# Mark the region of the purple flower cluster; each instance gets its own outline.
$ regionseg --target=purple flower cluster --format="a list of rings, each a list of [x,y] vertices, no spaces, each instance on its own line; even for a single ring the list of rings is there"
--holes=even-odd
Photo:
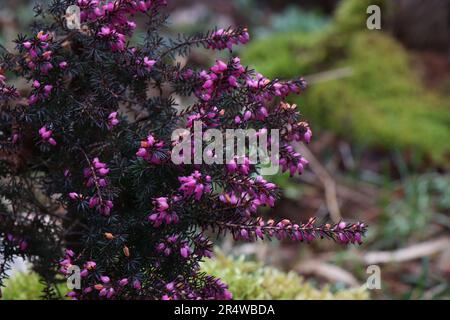
[[[249,34],[246,28],[242,29],[234,30],[230,29],[226,30],[222,29],[219,29],[212,34],[208,41],[208,47],[212,49],[216,49],[221,50],[226,49],[232,50],[234,45],[245,44],[249,42],[250,38]]]
[[[211,67],[209,71],[202,70],[199,74],[200,78],[203,82],[202,86],[197,90],[196,95],[202,100],[206,102],[210,100],[214,97],[214,94],[225,90],[232,90],[240,86],[239,79],[244,80],[246,75],[245,72],[245,68],[240,64],[240,60],[237,56],[228,64],[218,59],[215,64]]]
[[[313,217],[306,224],[296,224],[286,219],[276,222],[272,220],[265,221],[260,219],[251,224],[243,225],[239,225],[231,223],[225,223],[218,227],[230,230],[236,240],[240,240],[253,241],[257,239],[269,239],[273,237],[279,240],[289,239],[295,241],[305,242],[309,243],[316,239],[330,238],[343,244],[362,244],[362,237],[366,230],[366,225],[362,223],[346,223],[342,221],[333,225],[328,224],[321,226],[317,226]]]
[[[53,133],[53,131],[52,130],[48,130],[46,126],[43,126],[43,127],[39,129],[39,133],[42,139],[43,140],[54,146],[57,144],[56,140],[52,137]]]
[[[123,1],[112,1],[107,3],[97,0],[78,0],[77,3],[81,10],[81,14],[80,18],[82,23],[91,22],[96,22],[103,25],[97,33],[98,37],[106,40],[109,44],[112,51],[116,51],[123,52],[126,48],[127,36],[131,36],[136,28],[136,23],[127,18],[140,12],[144,13],[162,6],[166,5],[166,0],[147,0],[131,1],[127,0]]]
[[[68,197],[72,200],[87,201],[89,208],[94,209],[94,208],[103,215],[109,216],[114,206],[113,201],[108,199],[104,199],[102,195],[102,189],[108,186],[108,181],[106,176],[109,174],[110,170],[105,163],[101,162],[97,157],[90,162],[89,160],[89,167],[84,168],[83,173],[84,178],[86,187],[93,190],[94,195],[90,196],[82,196],[84,195],[73,191],[68,194]]]
[[[176,202],[180,199],[178,197],[174,197],[170,200],[166,197],[161,197],[154,199],[153,203],[155,208],[151,215],[147,218],[152,224],[156,228],[160,226],[164,223],[164,224],[179,223],[179,218],[176,211],[172,210],[171,207],[170,201]]]
[[[164,149],[164,141],[158,141],[150,134],[146,140],[141,141],[139,150],[136,152],[137,157],[141,158],[145,160],[151,164],[157,165],[162,163],[165,159],[163,155],[165,154]]]
[[[82,295],[96,294],[100,298],[113,299],[129,286],[135,291],[139,291],[142,287],[139,279],[134,279],[134,281],[129,281],[132,279],[124,278],[114,281],[107,275],[103,275],[96,270],[98,264],[94,261],[88,261],[82,264],[83,268],[80,272],[81,279],[94,278],[94,284],[83,288]],[[79,259],[75,255],[74,251],[67,249],[66,251],[65,258],[59,262],[60,267],[59,272],[64,275],[69,275],[69,268],[80,263]],[[69,291],[67,296],[73,299],[77,299],[81,296],[80,292],[74,291]]]
[[[211,193],[211,178],[209,175],[203,176],[200,172],[196,170],[189,176],[183,177],[179,177],[178,180],[180,181],[181,185],[179,189],[183,194],[183,198],[188,198],[194,196],[195,200],[199,201],[203,194]]]

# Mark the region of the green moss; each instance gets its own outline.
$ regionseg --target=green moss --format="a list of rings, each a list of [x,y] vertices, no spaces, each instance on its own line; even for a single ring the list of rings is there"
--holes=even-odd
[[[313,83],[304,94],[291,100],[299,105],[303,114],[317,134],[324,130],[330,130],[364,147],[381,146],[393,150],[413,150],[419,156],[427,155],[442,163],[450,148],[447,141],[450,136],[450,102],[442,95],[425,90],[413,66],[410,55],[395,40],[385,33],[358,28],[361,17],[366,17],[365,11],[358,1],[346,0],[337,12],[334,23],[329,30],[321,33],[275,35],[253,43],[242,54],[244,63],[249,64],[270,78],[287,78],[345,67],[350,67],[353,72],[352,76],[324,82]],[[345,16],[352,16],[355,21],[347,26],[342,25]],[[342,28],[349,31],[342,36]]]
[[[219,252],[214,259],[209,259],[202,264],[202,270],[208,273],[220,278],[229,285],[229,289],[233,294],[233,299],[295,299],[299,300],[316,299],[355,299],[360,300],[369,298],[368,292],[362,289],[341,290],[334,293],[326,286],[320,290],[315,288],[294,272],[282,272],[272,267],[268,267],[258,263],[245,260],[243,256],[235,260],[225,256]]]
[[[358,33],[353,37],[347,59],[339,62],[335,66],[350,66],[354,73],[351,77],[312,85],[309,91],[301,98],[296,98],[300,105],[304,105],[303,112],[311,120],[313,128],[322,129],[330,129],[355,142],[364,145],[379,145],[392,149],[410,149],[422,154],[427,154],[438,160],[442,160],[449,149],[447,141],[450,136],[450,104],[441,97],[424,90],[416,74],[411,70],[409,57],[399,45],[389,37],[379,33],[366,33]],[[388,53],[388,57],[384,57]]]
[[[326,50],[314,50],[322,40],[321,33],[313,33],[309,34],[297,33],[278,33],[254,42],[245,49],[242,54],[245,61],[251,65],[255,66],[257,71],[265,75],[279,76],[287,78],[297,77],[300,74],[306,74],[312,72],[320,62],[325,59]]]
[[[344,35],[348,35],[356,31],[357,32],[363,30],[367,28],[366,23],[368,16],[366,12],[367,8],[371,5],[376,5],[380,7],[382,15],[382,18],[386,18],[384,16],[388,11],[386,0],[346,0],[341,2],[336,11],[334,18],[335,30]]]
[[[3,295],[2,299],[9,300],[35,300],[39,299],[41,295],[44,288],[43,284],[39,282],[39,276],[35,273],[18,273],[5,281],[5,287],[3,290]]]

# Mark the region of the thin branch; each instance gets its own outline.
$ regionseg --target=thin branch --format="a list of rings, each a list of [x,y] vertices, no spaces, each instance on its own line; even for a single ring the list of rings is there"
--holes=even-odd
[[[297,143],[294,146],[297,151],[301,153],[307,158],[309,162],[309,166],[311,169],[319,179],[323,185],[325,193],[325,198],[328,210],[330,214],[332,220],[336,223],[342,220],[341,214],[337,197],[336,184],[332,177],[325,168],[324,168],[313,154],[305,145]]]

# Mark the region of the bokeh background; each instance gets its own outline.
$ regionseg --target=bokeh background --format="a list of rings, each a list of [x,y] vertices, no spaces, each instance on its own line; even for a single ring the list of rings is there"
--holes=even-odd
[[[228,283],[236,298],[291,299],[446,299],[450,298],[450,59],[449,51],[450,31],[450,1],[444,0],[169,0],[171,16],[167,34],[196,33],[213,27],[248,26],[252,39],[251,43],[235,52],[248,65],[270,78],[290,78],[302,75],[308,80],[309,88],[303,95],[291,98],[311,125],[314,135],[313,142],[302,151],[310,161],[309,167],[301,177],[293,179],[281,174],[270,178],[285,190],[274,211],[263,213],[273,217],[284,217],[299,221],[315,215],[320,221],[359,220],[366,222],[370,228],[364,245],[345,248],[330,242],[318,242],[311,245],[277,242],[249,244],[234,243],[230,238],[222,239],[218,245],[216,258],[203,264],[204,270],[221,277]],[[0,43],[11,49],[11,42],[19,31],[24,33],[33,16],[35,1],[17,0],[0,0]],[[39,278],[35,275],[16,272],[4,291],[4,298],[39,298]],[[217,56],[204,50],[196,50],[187,58],[180,59],[180,63],[201,66],[210,65]],[[370,30],[366,28],[367,7],[374,4],[381,8],[381,30]],[[381,272],[381,289],[368,290],[363,286],[369,276],[366,269],[370,265],[378,265]],[[144,35],[142,30],[135,35],[136,42]]]

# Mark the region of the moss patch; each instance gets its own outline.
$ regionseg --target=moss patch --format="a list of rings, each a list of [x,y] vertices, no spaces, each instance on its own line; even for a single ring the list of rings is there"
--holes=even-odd
[[[337,40],[336,24],[334,28],[319,34],[297,34],[275,35],[252,44],[243,53],[243,60],[270,78],[289,78],[300,75],[306,75],[342,67],[351,67],[353,75],[345,78],[312,84],[303,96],[291,98],[292,102],[299,104],[304,115],[311,123],[316,132],[323,130],[331,130],[355,143],[365,146],[383,146],[390,149],[411,150],[420,155],[427,155],[438,161],[443,161],[450,150],[448,140],[450,136],[450,102],[442,96],[424,89],[414,69],[409,55],[397,42],[388,35],[377,31],[353,31],[351,35]]]
[[[234,299],[295,299],[300,300],[323,299],[353,299],[360,300],[369,298],[368,292],[362,289],[341,290],[333,293],[327,286],[321,289],[315,288],[294,272],[285,273],[272,267],[264,266],[258,262],[247,261],[242,257],[235,259],[227,257],[218,252],[214,259],[209,259],[202,264],[202,270],[219,278],[229,285],[229,289],[232,293]]]

